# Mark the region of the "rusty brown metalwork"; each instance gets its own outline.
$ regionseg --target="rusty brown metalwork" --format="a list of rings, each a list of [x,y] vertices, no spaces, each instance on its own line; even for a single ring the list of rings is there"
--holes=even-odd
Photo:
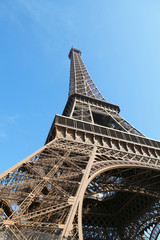
[[[77,239],[84,240],[96,239],[156,240],[160,234],[160,142],[146,137],[119,115],[120,110],[118,106],[107,102],[100,93],[91,78],[81,58],[81,51],[73,48],[68,55],[71,60],[70,79],[69,97],[62,115],[56,115],[48,135],[45,145],[40,149],[5,172],[0,175],[0,239],[26,240]]]

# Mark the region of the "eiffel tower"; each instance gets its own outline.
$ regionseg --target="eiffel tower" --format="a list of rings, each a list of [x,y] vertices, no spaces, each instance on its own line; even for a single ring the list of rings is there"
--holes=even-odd
[[[160,142],[147,138],[119,115],[120,110],[119,106],[107,102],[94,84],[81,58],[81,51],[72,47],[69,54],[71,60],[69,94],[67,102],[62,115],[56,115],[48,135],[45,145],[37,151],[8,170],[0,175],[0,239],[25,240],[78,239],[82,240],[115,239],[156,240],[160,234]]]

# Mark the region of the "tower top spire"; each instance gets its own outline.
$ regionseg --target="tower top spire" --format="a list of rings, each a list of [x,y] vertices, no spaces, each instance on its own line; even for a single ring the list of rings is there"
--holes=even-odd
[[[105,98],[102,95],[96,86],[89,74],[86,67],[81,58],[81,51],[73,47],[72,47],[70,51],[68,56],[71,61],[70,70],[70,79],[69,92],[69,96],[74,94],[76,93],[90,97],[94,98],[98,100],[101,100],[106,102]]]
[[[70,60],[71,58],[71,56],[73,53],[74,52],[80,55],[81,57],[81,51],[73,47],[72,47],[70,51],[68,56]]]

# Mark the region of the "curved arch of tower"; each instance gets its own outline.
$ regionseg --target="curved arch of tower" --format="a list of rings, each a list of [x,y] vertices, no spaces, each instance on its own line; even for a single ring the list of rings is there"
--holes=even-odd
[[[81,58],[81,51],[72,47],[69,54],[71,62],[70,75],[69,96],[62,115],[56,115],[48,135],[45,145],[40,149],[5,172],[0,175],[0,239],[25,240],[77,239],[84,240],[96,239],[135,240],[157,240],[160,235],[160,142],[146,137],[119,115],[119,106],[107,102],[97,88],[90,76]]]

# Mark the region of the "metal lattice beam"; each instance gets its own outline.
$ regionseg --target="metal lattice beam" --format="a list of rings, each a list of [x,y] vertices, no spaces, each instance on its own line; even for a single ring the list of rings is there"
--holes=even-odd
[[[86,67],[83,62],[81,58],[81,51],[77,49],[73,48],[70,50],[69,57],[71,59],[70,78],[69,92],[69,96],[76,93],[95,98],[99,100],[106,101],[94,83],[89,74]]]
[[[50,131],[45,146],[0,175],[0,239],[5,240],[70,240],[88,240],[92,239],[121,240],[157,240],[160,232],[160,142],[147,138],[120,116],[118,106],[106,102],[91,79],[81,58],[81,51],[72,47],[69,56],[71,62],[69,98],[62,117],[57,114]]]

